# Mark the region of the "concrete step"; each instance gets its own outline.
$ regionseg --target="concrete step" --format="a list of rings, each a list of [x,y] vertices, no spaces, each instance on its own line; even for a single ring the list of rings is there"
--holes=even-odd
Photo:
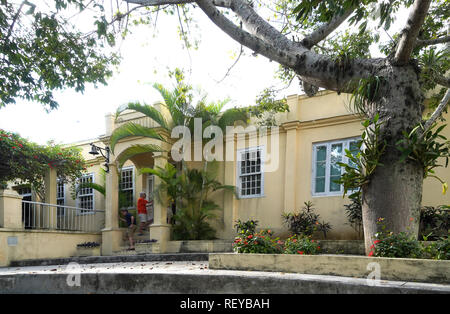
[[[304,293],[308,294],[389,293],[403,294],[408,293],[450,293],[450,285],[394,281],[381,281],[377,284],[368,283],[367,279],[321,275],[309,275],[290,273],[251,271],[211,270],[207,262],[165,262],[161,263],[157,262],[146,263],[138,262],[113,264],[81,265],[79,272],[79,285],[69,285],[67,281],[77,275],[69,271],[63,266],[32,267],[0,269],[0,293],[123,293],[206,294],[295,294]],[[179,308],[179,302],[175,305]]]
[[[136,254],[105,256],[72,257],[68,258],[40,259],[34,259],[18,261],[11,261],[10,267],[46,266],[49,265],[67,265],[70,263],[86,264],[109,263],[138,262],[151,262],[156,261],[158,262],[163,261],[168,262],[191,261],[208,261],[208,253],[177,253],[175,254]]]

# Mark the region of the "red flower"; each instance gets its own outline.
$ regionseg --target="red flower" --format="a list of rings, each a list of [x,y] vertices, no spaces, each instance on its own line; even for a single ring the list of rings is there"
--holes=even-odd
[[[372,243],[376,244],[380,242],[380,240],[376,240]]]
[[[246,238],[250,239],[253,238],[253,235],[250,235]]]
[[[21,147],[23,147],[23,145],[19,143],[18,145]]]
[[[12,149],[16,149],[16,146],[13,146]]]
[[[244,241],[244,245],[247,245],[249,243],[246,241]]]
[[[312,243],[314,243],[314,240],[311,240]]]
[[[33,157],[36,159],[38,159],[38,156],[34,155]]]
[[[318,246],[317,249],[320,249],[320,246]]]
[[[373,251],[369,251],[371,252],[367,255],[370,256],[368,257],[373,256],[374,252],[373,254]]]
[[[62,155],[62,153],[58,153],[58,155]]]
[[[301,255],[305,253],[302,251],[297,251],[297,253],[301,254]]]

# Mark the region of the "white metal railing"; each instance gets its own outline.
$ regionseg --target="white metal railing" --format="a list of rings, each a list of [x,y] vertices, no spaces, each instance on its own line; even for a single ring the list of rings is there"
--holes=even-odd
[[[22,217],[23,227],[26,229],[42,229],[51,230],[74,231],[97,232],[104,228],[105,216],[105,210],[88,209],[54,204],[43,203],[30,201],[22,201]]]

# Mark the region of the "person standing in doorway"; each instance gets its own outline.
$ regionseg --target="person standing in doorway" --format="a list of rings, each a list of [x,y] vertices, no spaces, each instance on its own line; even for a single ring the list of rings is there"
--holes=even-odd
[[[153,219],[151,219],[149,214],[148,211],[152,205],[152,201],[147,201],[146,198],[146,194],[145,192],[141,192],[139,198],[137,202],[138,214],[140,222],[139,234],[137,235],[142,235],[144,234],[144,230],[153,222]]]

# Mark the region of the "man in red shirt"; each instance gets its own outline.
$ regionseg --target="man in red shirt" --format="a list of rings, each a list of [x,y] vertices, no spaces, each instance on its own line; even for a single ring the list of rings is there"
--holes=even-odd
[[[141,191],[140,196],[140,197],[137,202],[138,215],[140,220],[140,227],[138,236],[139,235],[143,235],[144,229],[146,229],[153,221],[150,216],[147,210],[148,209],[153,205],[153,201],[147,201],[146,198],[146,193]]]

